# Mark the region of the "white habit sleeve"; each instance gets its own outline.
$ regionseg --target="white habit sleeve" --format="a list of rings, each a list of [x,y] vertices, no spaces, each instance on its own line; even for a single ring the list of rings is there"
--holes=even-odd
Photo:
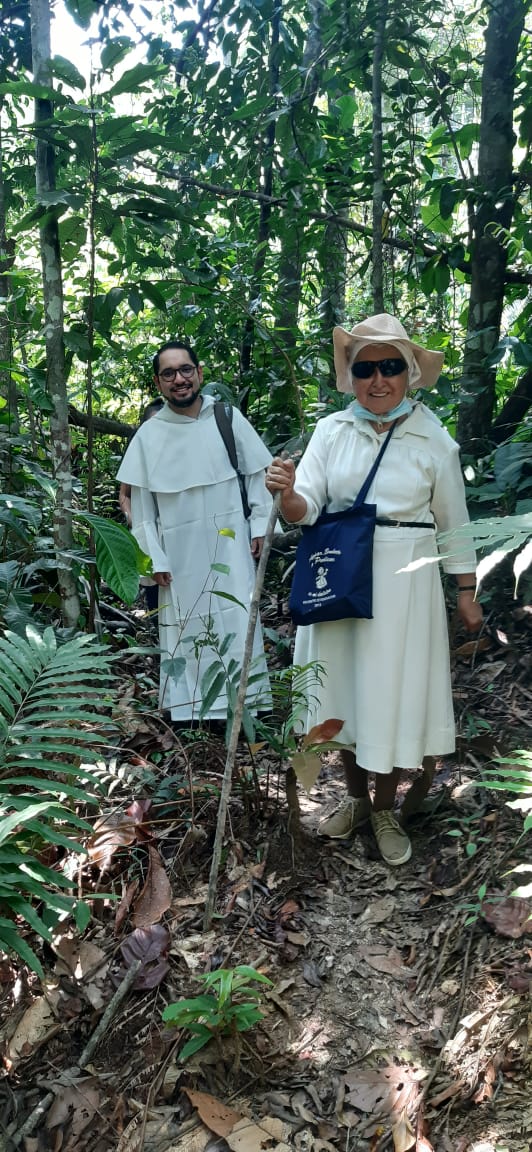
[[[131,491],[131,505],[132,531],[140,547],[151,559],[154,572],[167,572],[172,571],[167,557],[159,543],[157,524],[158,514],[157,504],[152,494],[148,489],[132,486]]]

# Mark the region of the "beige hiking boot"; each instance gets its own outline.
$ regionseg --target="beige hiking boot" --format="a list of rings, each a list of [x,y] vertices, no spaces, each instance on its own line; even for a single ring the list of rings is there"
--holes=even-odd
[[[334,839],[347,839],[355,829],[367,821],[370,817],[371,807],[369,797],[348,797],[346,801],[320,822],[318,829],[318,835]]]
[[[392,866],[397,866],[405,863],[411,858],[412,850],[409,838],[391,810],[375,811],[371,810],[371,823],[380,853],[385,862]]]

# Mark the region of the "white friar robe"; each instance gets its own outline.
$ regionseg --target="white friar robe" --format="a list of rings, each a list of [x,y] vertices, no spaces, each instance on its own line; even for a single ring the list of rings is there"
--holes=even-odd
[[[336,740],[356,750],[357,764],[369,771],[389,774],[394,767],[417,768],[426,755],[443,755],[454,751],[455,737],[446,613],[437,557],[436,533],[432,528],[376,527],[374,542],[373,565],[373,619],[349,619],[301,627],[297,629],[294,662],[303,665],[316,660],[323,667],[322,684],[309,694],[307,709],[302,721],[306,730],[333,717],[345,722]],[[418,403],[409,418],[395,428],[366,500],[377,507],[377,515],[401,520],[435,524],[440,531],[453,529],[469,521],[457,446],[430,410]],[[297,470],[295,489],[307,501],[307,513],[300,523],[313,524],[324,505],[330,512],[346,508],[353,502],[378,453],[386,433],[379,435],[369,422],[356,417],[352,406],[320,420]],[[477,559],[469,544],[461,541],[459,553],[442,561],[447,573],[474,572]],[[433,561],[406,572],[401,570],[427,556]]]
[[[173,721],[186,721],[197,717],[211,677],[204,678],[208,670],[221,662],[238,688],[238,670],[242,662],[249,606],[255,580],[255,566],[250,551],[250,539],[264,535],[271,508],[271,497],[264,485],[264,472],[272,457],[255,431],[237,409],[233,409],[233,428],[240,470],[244,474],[251,513],[249,521],[244,518],[239,484],[215,419],[213,398],[204,394],[198,418],[175,412],[167,405],[140,427],[126,452],[118,474],[118,481],[131,485],[132,530],[141,548],[151,559],[154,572],[170,571],[173,579],[169,587],[159,587],[159,627],[161,654],[160,707],[170,709]],[[261,629],[258,623],[254,637],[253,658],[247,704],[254,711],[271,706]],[[227,712],[227,686],[225,682],[205,714],[207,718],[225,719]]]

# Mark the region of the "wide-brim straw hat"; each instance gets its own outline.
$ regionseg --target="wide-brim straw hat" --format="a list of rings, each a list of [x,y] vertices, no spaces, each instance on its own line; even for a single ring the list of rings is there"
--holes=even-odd
[[[420,373],[409,371],[409,386],[433,388],[440,374],[444,358],[444,353],[423,348],[412,341],[400,321],[390,314],[385,313],[370,317],[358,323],[349,331],[339,326],[333,329],[334,362],[337,376],[337,389],[342,392],[353,392],[353,381],[351,366],[357,354],[364,347],[371,344],[393,344],[404,357],[410,368],[414,359]]]

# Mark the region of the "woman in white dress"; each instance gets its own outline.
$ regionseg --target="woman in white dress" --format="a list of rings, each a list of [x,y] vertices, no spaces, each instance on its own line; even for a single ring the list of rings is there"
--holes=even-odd
[[[289,523],[312,525],[324,508],[333,513],[352,505],[393,423],[394,431],[366,499],[377,506],[378,519],[392,522],[376,527],[373,557],[373,619],[347,619],[298,627],[294,658],[296,665],[318,660],[325,670],[323,684],[308,701],[305,729],[333,717],[343,719],[340,741],[348,795],[346,801],[320,824],[319,834],[343,840],[370,818],[381,856],[391,865],[401,865],[411,857],[411,842],[393,812],[401,771],[433,763],[433,757],[453,752],[455,744],[446,614],[434,530],[445,531],[466,523],[468,519],[458,448],[431,410],[407,397],[408,390],[434,386],[440,373],[444,355],[415,345],[397,319],[385,313],[356,324],[350,333],[339,326],[332,332],[338,389],[356,396],[348,408],[320,420],[296,472],[292,461],[274,458],[267,471],[266,485],[271,492],[281,491],[281,513]],[[481,627],[482,609],[475,599],[475,553],[462,545],[460,553],[442,560],[443,568],[456,578],[458,613],[471,632]],[[373,801],[368,791],[368,773],[376,774]],[[428,557],[434,561],[413,567],[413,562]]]

